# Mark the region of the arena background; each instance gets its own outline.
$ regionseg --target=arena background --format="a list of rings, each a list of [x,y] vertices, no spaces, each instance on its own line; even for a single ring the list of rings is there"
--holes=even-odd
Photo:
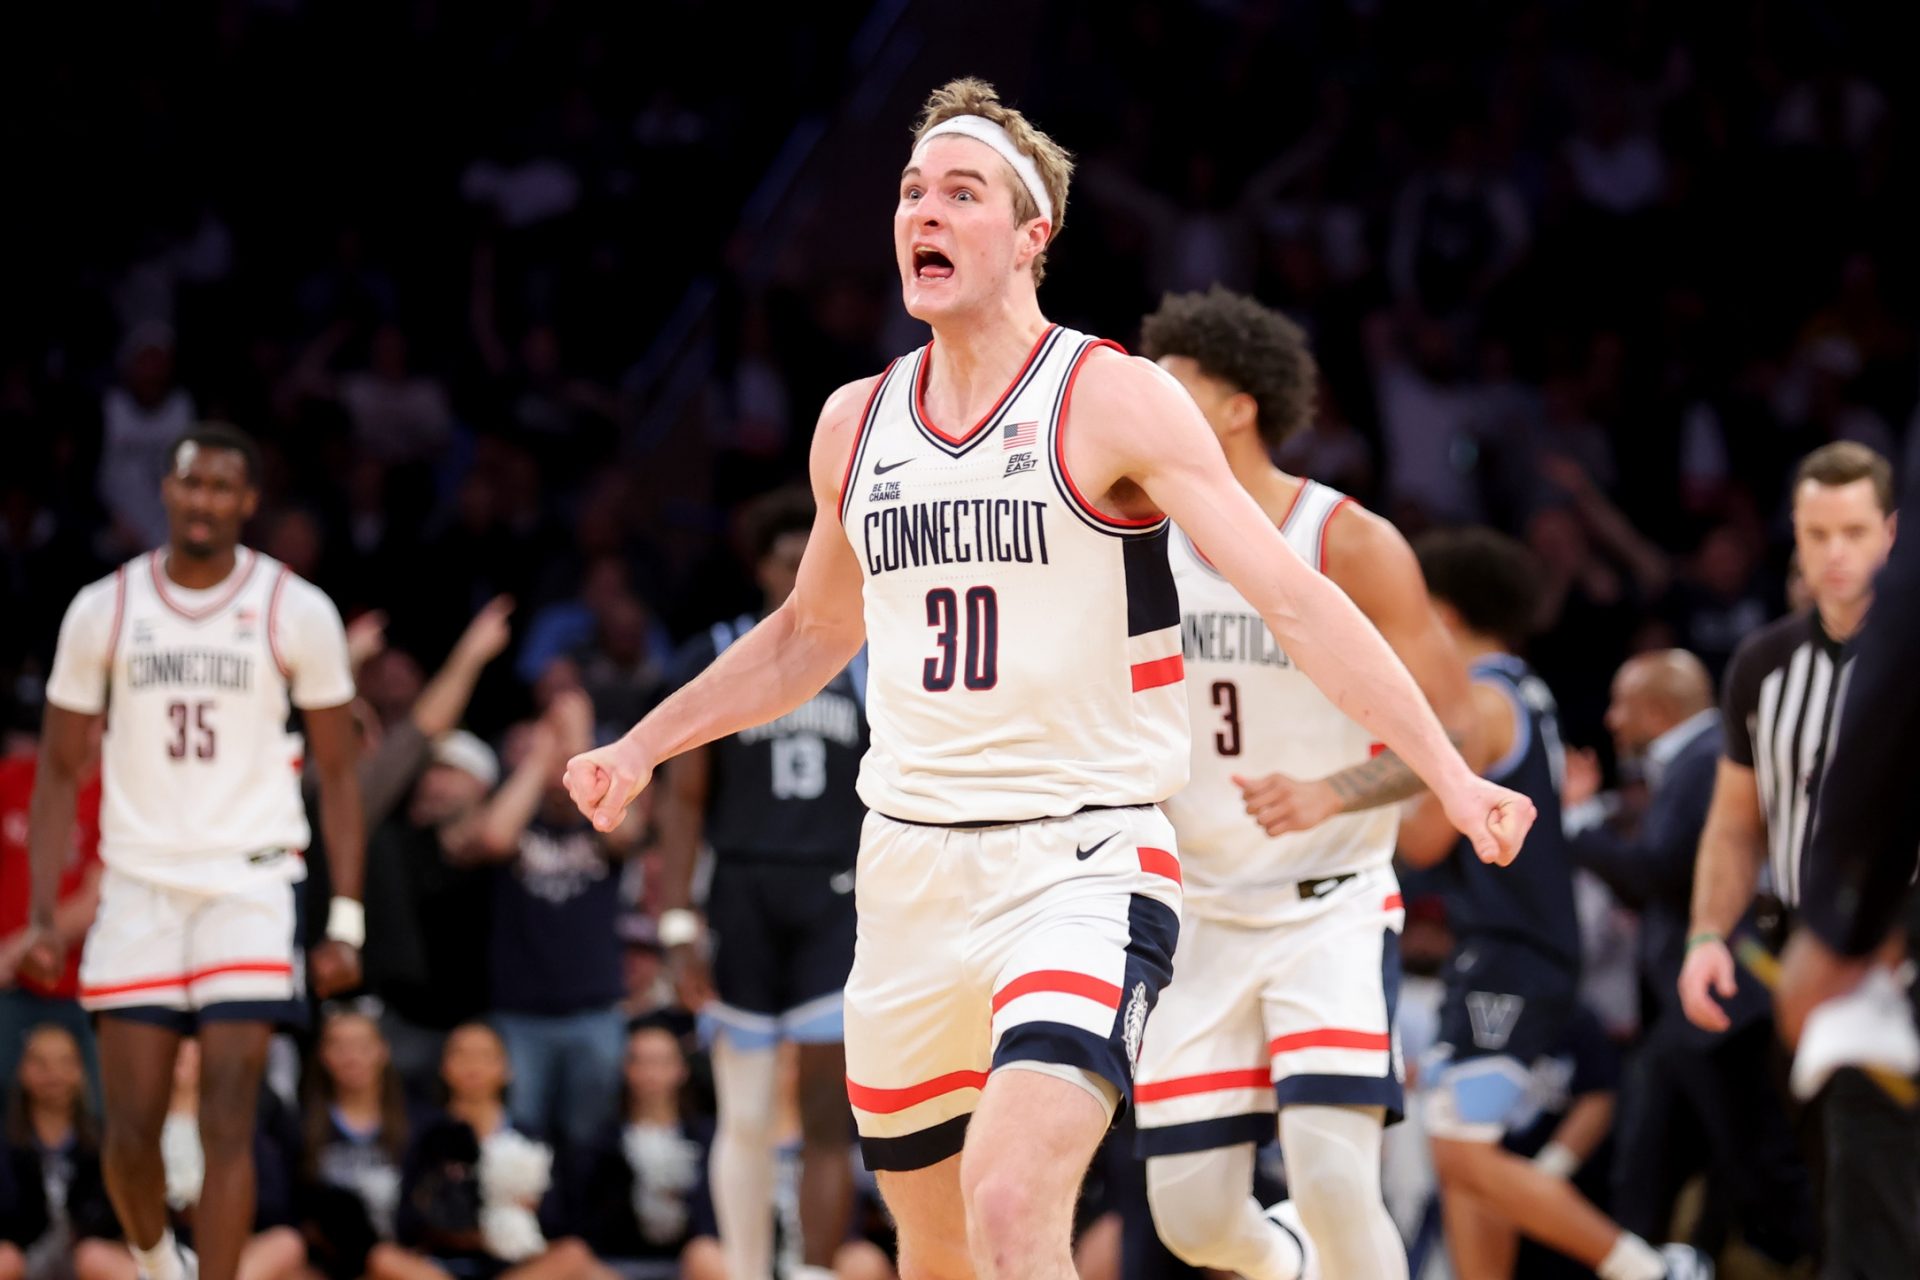
[[[517,600],[515,651],[487,671],[467,724],[492,740],[577,678],[593,693],[603,735],[617,732],[658,693],[677,642],[756,599],[739,540],[743,503],[801,475],[810,428],[825,393],[924,339],[899,306],[887,225],[914,110],[929,88],[956,74],[984,75],[1078,156],[1080,168],[1040,300],[1050,318],[1129,342],[1162,292],[1220,284],[1254,293],[1307,326],[1325,375],[1318,425],[1282,461],[1385,510],[1406,530],[1479,521],[1516,533],[1543,558],[1554,603],[1530,652],[1559,698],[1569,742],[1609,752],[1601,720],[1611,673],[1630,651],[1678,644],[1719,670],[1740,637],[1786,609],[1786,479],[1800,454],[1841,437],[1920,465],[1913,250],[1920,206],[1902,6],[1871,3],[1287,3],[969,3],[518,5],[233,0],[223,3],[11,6],[0,20],[0,126],[12,178],[0,217],[0,673],[24,751],[62,610],[76,589],[163,534],[154,491],[168,442],[191,420],[225,418],[259,437],[267,453],[266,500],[250,539],[323,586],[349,618],[380,611],[387,644],[362,689],[383,713],[438,664],[476,609],[501,592]],[[644,887],[628,905],[646,935]]]

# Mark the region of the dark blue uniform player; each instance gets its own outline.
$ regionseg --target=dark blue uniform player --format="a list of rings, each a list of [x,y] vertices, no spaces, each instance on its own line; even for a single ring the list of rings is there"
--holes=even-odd
[[[854,867],[865,811],[853,788],[868,741],[863,653],[810,701],[782,718],[678,756],[666,769],[659,821],[664,864],[661,933],[684,1000],[698,1010],[711,1043],[719,1117],[710,1173],[712,1195],[730,1275],[772,1274],[776,1052],[782,1040],[797,1044],[802,1142],[800,1213],[806,1271],[829,1268],[846,1235],[852,1195],[841,998],[852,963],[855,939]],[[803,491],[772,494],[751,513],[750,536],[765,613],[790,594],[814,519],[811,498]],[[744,616],[716,624],[688,646],[678,677],[689,681],[757,622]],[[704,928],[689,907],[696,855],[703,838],[715,855]],[[701,951],[702,933],[710,951],[710,973]]]
[[[1458,840],[1429,801],[1403,824],[1400,855],[1417,866],[1442,864],[1456,949],[1446,969],[1439,1045],[1421,1073],[1423,1111],[1433,1150],[1454,1271],[1463,1276],[1507,1274],[1512,1251],[1502,1229],[1514,1230],[1594,1270],[1601,1280],[1688,1280],[1712,1275],[1711,1264],[1684,1244],[1657,1248],[1611,1221],[1560,1173],[1507,1149],[1504,1140],[1538,1121],[1554,1056],[1567,1043],[1577,1008],[1579,935],[1559,800],[1564,761],[1551,693],[1516,654],[1538,614],[1540,572],[1524,546],[1489,530],[1460,530],[1428,535],[1416,548],[1437,611],[1472,673],[1477,732],[1466,753],[1487,778],[1528,795],[1540,815],[1521,855],[1506,869],[1483,864]]]

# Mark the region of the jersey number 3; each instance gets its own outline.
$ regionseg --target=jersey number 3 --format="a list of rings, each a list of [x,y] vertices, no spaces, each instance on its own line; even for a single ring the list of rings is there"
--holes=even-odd
[[[1211,699],[1214,707],[1222,711],[1224,722],[1222,729],[1213,735],[1217,754],[1223,757],[1239,756],[1242,750],[1242,740],[1237,685],[1228,681],[1217,681],[1211,685]]]
[[[939,649],[937,656],[926,659],[923,665],[923,688],[936,693],[952,689],[958,669],[962,668],[965,688],[976,691],[993,689],[997,683],[998,610],[996,592],[989,586],[975,586],[966,591],[964,599],[964,629],[960,599],[952,588],[932,588],[926,596],[927,625],[936,629],[935,642]]]
[[[172,731],[167,748],[169,758],[178,760],[190,757],[200,760],[213,760],[216,752],[216,738],[211,716],[214,705],[210,700],[192,703],[174,702],[168,705],[168,715]]]

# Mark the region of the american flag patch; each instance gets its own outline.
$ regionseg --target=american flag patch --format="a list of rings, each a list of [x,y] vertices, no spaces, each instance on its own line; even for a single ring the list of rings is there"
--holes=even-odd
[[[1031,447],[1035,444],[1037,435],[1037,421],[1008,424],[1003,428],[1003,450],[1009,450]]]

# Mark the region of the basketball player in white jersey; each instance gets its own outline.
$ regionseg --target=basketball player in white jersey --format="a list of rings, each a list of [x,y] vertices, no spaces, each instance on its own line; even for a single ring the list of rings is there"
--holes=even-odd
[[[299,787],[304,754],[311,754],[320,785],[320,814],[335,892],[324,945],[312,953],[314,988],[322,995],[357,984],[363,832],[349,704],[354,692],[341,618],[322,592],[238,541],[258,502],[258,459],[252,440],[229,426],[207,425],[190,430],[176,443],[162,488],[170,541],[79,592],[64,619],[47,688],[41,762],[30,818],[35,966],[56,971],[60,959],[49,925],[89,731],[103,715],[101,854],[106,867],[97,917],[82,952],[81,1002],[97,1014],[105,1107],[103,1171],[110,1196],[145,1280],[232,1280],[254,1216],[253,1132],[262,1067],[275,1025],[304,1017],[304,969],[294,907],[310,832]],[[176,1245],[168,1224],[160,1141],[180,1039],[197,1034],[202,1059],[200,1129],[207,1174],[194,1222],[197,1257]],[[292,706],[302,711],[306,741],[288,729]]]
[[[1294,1280],[1306,1265],[1291,1218],[1296,1211],[1327,1280],[1386,1280],[1407,1275],[1406,1250],[1380,1196],[1381,1128],[1403,1110],[1402,1080],[1391,1036],[1399,972],[1398,934],[1404,915],[1392,862],[1400,801],[1422,790],[1420,779],[1304,676],[1248,603],[1181,529],[1169,549],[1180,597],[1192,733],[1192,780],[1165,807],[1180,842],[1186,902],[1173,979],[1150,1022],[1135,1086],[1139,1139],[1158,1233],[1187,1262],[1260,1280]],[[1401,658],[1457,741],[1473,722],[1466,671],[1429,603],[1414,553],[1392,525],[1331,488],[1278,470],[1269,452],[1311,421],[1317,372],[1300,327],[1252,299],[1220,290],[1168,297],[1142,327],[1143,352],[1184,385],[1218,438],[1234,476],[1302,560],[1343,588]],[[1256,1146],[1274,1137],[1276,1110],[1291,1202],[1267,1216],[1250,1194]]]
[[[1153,365],[1044,319],[1035,292],[1067,195],[1070,159],[981,82],[963,79],[932,95],[899,184],[893,238],[907,311],[933,326],[933,342],[829,397],[815,434],[810,466],[821,515],[790,598],[619,741],[571,761],[566,782],[598,827],[611,827],[663,759],[794,710],[868,644],[871,741],[858,788],[868,809],[856,875],[857,952],[844,1000],[848,1085],[864,1148],[898,1224],[903,1275],[910,1279],[1021,1276],[1070,1280],[1070,1215],[1087,1163],[1130,1084],[1147,1013],[1168,975],[1181,903],[1173,831],[1157,807],[1185,782],[1188,746],[1176,599],[1166,554],[1168,516],[1193,536],[1323,689],[1426,777],[1487,860],[1510,860],[1532,819],[1528,801],[1472,776],[1394,654],[1342,593],[1301,561],[1231,475],[1207,425],[1177,382]]]

